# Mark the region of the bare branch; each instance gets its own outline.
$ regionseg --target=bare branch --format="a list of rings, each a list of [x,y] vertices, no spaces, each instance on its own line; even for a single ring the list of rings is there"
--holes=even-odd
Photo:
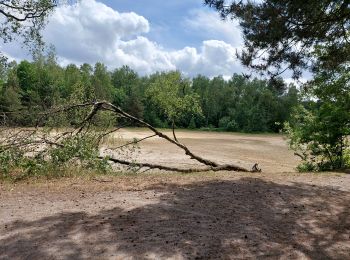
[[[104,157],[100,156],[99,159],[106,159],[106,158],[111,162],[124,165],[135,167],[143,168],[156,169],[175,172],[188,173],[198,172],[217,171],[234,171],[249,172],[246,169],[232,165],[224,164],[226,165],[221,165],[216,167],[196,168],[182,168],[165,166],[157,164],[143,163],[131,162],[124,160],[114,158]]]
[[[186,152],[184,153],[199,162],[208,166],[216,167],[220,165],[217,163],[207,159],[205,159],[192,153],[186,146],[174,140],[167,135],[159,131],[149,124],[140,119],[133,116],[125,112],[120,108],[108,102],[101,102],[99,103],[103,103],[102,108],[108,107],[112,108],[115,112],[115,113],[120,114],[139,124],[148,128],[152,131],[158,136],[174,144]]]
[[[77,134],[81,133],[81,132],[87,123],[89,123],[91,120],[96,114],[100,109],[102,107],[103,103],[99,102],[98,102],[94,104],[93,107],[90,112],[84,120],[80,123],[81,127],[78,129]]]
[[[178,142],[175,132],[175,123],[173,119],[172,126],[172,130],[173,136],[175,141]]]
[[[136,144],[150,138],[157,136],[156,134],[152,135],[151,135],[144,138],[140,139],[137,140],[137,139],[133,141],[117,147],[112,149],[114,150],[118,149],[131,145]]]
[[[127,125],[122,125],[122,126],[115,128],[105,133],[103,133],[103,134],[99,136],[99,140],[102,140],[102,138],[106,137],[106,136],[116,132],[126,126]]]
[[[113,150],[122,148],[134,144],[139,143],[147,139],[152,138],[157,136],[175,145],[184,151],[186,155],[200,163],[206,167],[200,168],[180,168],[148,163],[132,162],[107,156],[97,156],[98,159],[106,160],[112,163],[124,165],[131,167],[137,167],[139,171],[142,168],[155,169],[186,173],[194,172],[217,171],[230,171],[253,172],[261,172],[257,163],[249,170],[243,167],[233,164],[221,164],[201,157],[195,154],[186,146],[178,141],[175,134],[175,128],[173,123],[173,133],[174,139],[153,127],[153,126],[142,120],[127,113],[120,108],[106,101],[100,101],[81,104],[78,104],[41,114],[46,117],[61,112],[67,112],[75,109],[91,107],[90,111],[80,124],[74,130],[55,135],[51,135],[44,132],[40,132],[38,128],[30,131],[22,130],[15,133],[11,133],[5,141],[0,139],[0,149],[17,146],[27,146],[29,150],[34,145],[38,145],[37,149],[29,151],[34,154],[42,154],[48,151],[50,146],[65,147],[64,142],[68,138],[75,135],[80,135],[82,132],[87,133],[94,117],[99,111],[109,111],[119,117],[121,116],[139,125],[147,128],[153,132],[153,134],[140,139],[136,139],[133,141],[117,147]],[[96,145],[100,145],[103,137],[119,130],[122,126],[106,132],[99,136],[97,134]]]

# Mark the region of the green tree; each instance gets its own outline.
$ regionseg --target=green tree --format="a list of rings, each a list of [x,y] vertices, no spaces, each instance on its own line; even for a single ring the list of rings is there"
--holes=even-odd
[[[201,114],[201,108],[199,104],[199,96],[190,89],[191,87],[190,83],[187,79],[183,79],[181,75],[178,71],[173,71],[175,72],[162,73],[158,75],[147,90],[146,93],[147,98],[151,100],[162,111],[173,126],[180,121],[184,116],[188,115],[193,116]]]
[[[93,69],[91,65],[86,63],[85,63],[80,66],[81,75],[81,83],[85,92],[84,101],[90,101],[94,99],[96,99],[95,90],[92,84],[92,79]]]
[[[112,93],[112,89],[111,76],[107,69],[107,67],[103,64],[99,62],[95,64],[94,71],[92,77],[92,85],[94,89],[95,97],[96,99],[103,100],[111,101],[113,95]]]
[[[69,64],[64,70],[64,84],[61,89],[61,93],[62,97],[66,99],[67,98],[74,92],[75,88],[74,86],[82,82],[82,77],[81,73],[79,69],[76,65],[72,64]]]
[[[7,69],[5,79],[4,77],[5,82],[4,82],[0,91],[0,124],[9,125],[16,125],[21,124],[24,116],[20,113],[15,113],[23,109],[21,102],[21,89],[20,91],[17,75],[17,63],[13,63],[7,66],[10,67]]]
[[[114,70],[112,74],[112,82],[114,89],[114,94],[113,103],[123,108],[127,112],[139,118],[143,118],[144,108],[142,101],[142,95],[143,95],[141,87],[141,82],[139,77],[137,73],[127,66],[122,67]]]
[[[131,95],[126,98],[125,107],[127,107],[126,111],[132,115],[141,119],[143,118],[144,107],[142,102],[141,101],[139,96],[134,92],[132,92]]]
[[[346,69],[342,69],[336,72],[330,72],[326,71],[317,74],[314,80],[308,84],[306,94],[310,100],[316,101],[309,101],[308,109],[302,106],[297,107],[292,115],[291,122],[285,126],[290,138],[290,145],[302,159],[303,163],[298,168],[302,170],[330,170],[350,167],[349,148],[348,136],[350,135],[350,87],[349,83],[350,77],[350,72]]]
[[[39,96],[40,100],[37,105],[41,107],[41,109],[47,110],[53,106],[61,103],[61,89],[64,84],[64,72],[62,68],[58,65],[55,50],[51,49],[45,54],[39,54],[35,59],[34,64],[36,72],[35,73],[37,77],[36,86]]]
[[[17,70],[17,74],[19,86],[21,90],[21,100],[23,105],[29,108],[36,105],[39,101],[40,103],[40,98],[38,92],[36,88],[37,77],[34,64],[31,63],[27,61],[23,61],[18,65]]]
[[[192,79],[192,85],[193,91],[199,95],[200,105],[202,110],[204,122],[198,122],[197,120],[197,126],[202,125],[208,127],[209,125],[209,117],[211,113],[211,109],[209,105],[210,93],[211,93],[210,88],[210,79],[207,77],[202,75],[198,75],[198,76]]]
[[[117,69],[114,70],[112,74],[112,83],[114,87],[118,89],[122,89],[126,95],[130,96],[133,91],[139,80],[137,73],[127,66],[122,66],[121,68]]]
[[[329,169],[342,168],[346,164],[345,155],[347,150],[346,137],[349,128],[348,119],[350,112],[348,101],[348,81],[350,49],[349,33],[350,25],[350,6],[348,1],[313,0],[309,1],[280,0],[250,1],[232,1],[228,3],[224,0],[204,0],[206,4],[218,10],[224,18],[229,17],[239,20],[244,35],[244,49],[238,56],[243,64],[261,73],[267,73],[273,81],[285,71],[293,71],[293,78],[299,78],[305,70],[310,69],[315,78],[306,85],[303,98],[307,106],[299,106],[295,111],[287,128],[290,138],[291,148],[302,152],[296,152],[304,160],[307,169]],[[293,102],[293,93],[291,92],[286,102]]]
[[[23,61],[18,65],[17,72],[17,76],[19,81],[19,85],[22,91],[22,100],[23,104],[33,108],[36,107],[39,109],[47,109],[55,104],[60,95],[59,91],[60,87],[63,83],[63,71],[57,63],[54,53],[50,52],[46,56],[42,55],[36,55],[34,62]]]
[[[239,20],[243,33],[245,49],[238,55],[243,63],[253,69],[264,72],[273,77],[287,70],[292,70],[295,78],[300,77],[304,69],[311,68],[316,70],[320,67],[332,69],[343,63],[349,62],[350,52],[349,35],[350,21],[350,9],[349,2],[345,0],[338,1],[320,0],[301,1],[295,0],[238,1],[212,0],[204,0],[205,4],[217,9],[224,18],[228,17]],[[322,55],[314,56],[313,51],[316,46],[322,46],[325,50]]]
[[[41,31],[45,26],[48,17],[55,7],[62,3],[66,3],[66,1],[52,0],[5,0],[0,2],[0,15],[1,19],[0,28],[0,36],[4,42],[8,42],[16,40],[19,38],[23,39],[25,45],[33,50],[43,46]]]

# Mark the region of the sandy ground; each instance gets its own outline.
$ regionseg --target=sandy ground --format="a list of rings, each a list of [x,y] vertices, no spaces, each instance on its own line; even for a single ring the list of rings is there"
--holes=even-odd
[[[11,184],[3,182],[0,187],[0,259],[213,259],[350,259],[350,175],[339,173],[315,174],[298,174],[293,170],[298,161],[287,148],[283,137],[276,135],[252,135],[217,133],[180,132],[177,136],[197,153],[217,161],[235,163],[248,167],[257,161],[262,168],[264,173],[234,173],[230,172],[185,174],[154,172],[147,172],[141,175],[127,175],[100,177],[96,180],[83,178]],[[142,152],[137,160],[194,167],[196,163],[179,154],[177,150],[155,137],[142,144]],[[139,138],[148,135],[142,130],[123,131],[124,138],[135,136]]]
[[[196,131],[177,131],[177,137],[179,141],[189,147],[194,153],[206,158],[222,163],[231,163],[240,165],[250,169],[256,162],[265,172],[292,172],[298,163],[298,158],[294,156],[292,152],[287,149],[286,142],[281,135],[274,135],[270,134],[262,135],[237,134],[227,133],[198,132]],[[185,168],[196,166],[201,166],[198,162],[192,160],[179,148],[158,137],[153,137],[142,142],[140,146],[141,154],[135,153],[136,159],[138,161],[169,165],[172,166],[179,166]],[[119,136],[125,141],[135,138],[140,139],[153,134],[146,130],[128,129],[130,130],[123,130],[116,135],[117,141]],[[164,131],[170,136],[173,136],[170,131]]]

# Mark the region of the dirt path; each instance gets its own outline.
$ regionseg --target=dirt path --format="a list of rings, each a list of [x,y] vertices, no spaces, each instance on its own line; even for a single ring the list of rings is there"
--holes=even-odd
[[[264,173],[259,174],[227,173],[229,172],[199,174],[147,173],[143,175],[108,177],[109,182],[81,179],[66,179],[34,183],[0,184],[0,259],[214,259],[244,259],[248,258],[289,259],[350,259],[350,175],[333,173],[329,174],[300,174],[292,172],[296,162],[280,136],[266,136],[215,134],[205,133],[206,137],[194,132],[184,133],[180,136],[199,151],[210,146],[206,154],[221,160],[229,160],[231,151],[237,155],[241,161],[253,159],[264,162]],[[160,153],[167,152],[167,147],[161,146]],[[142,158],[150,160],[157,160],[150,155]],[[147,143],[156,147],[158,140]],[[250,152],[258,147],[262,152]],[[216,143],[218,147],[212,147],[211,143]]]

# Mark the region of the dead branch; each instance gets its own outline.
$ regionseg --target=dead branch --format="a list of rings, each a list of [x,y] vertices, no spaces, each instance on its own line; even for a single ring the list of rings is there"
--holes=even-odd
[[[140,125],[148,128],[158,136],[162,138],[184,150],[186,155],[190,156],[191,159],[194,159],[203,164],[210,167],[206,170],[222,170],[241,171],[245,172],[252,171],[256,171],[253,166],[251,171],[240,166],[235,165],[231,164],[221,165],[215,162],[201,157],[197,155],[190,151],[188,147],[176,140],[174,140],[165,134],[159,131],[155,128],[146,122],[127,113],[120,108],[110,103],[105,101],[100,101],[102,102],[97,102],[93,105],[96,107],[98,106],[99,108],[109,110],[113,110],[116,114],[121,115],[131,120]],[[162,165],[162,169],[166,170],[165,168],[171,171],[175,170],[179,170],[182,172],[187,172],[182,169],[169,167],[163,167]],[[187,169],[190,172],[195,170],[193,169]],[[158,165],[152,165],[159,169]]]
[[[157,136],[169,142],[184,151],[186,155],[200,163],[206,167],[198,168],[180,168],[148,163],[142,163],[124,160],[108,156],[98,156],[98,159],[107,160],[111,163],[119,164],[131,167],[135,167],[139,170],[143,168],[150,169],[156,169],[177,172],[188,173],[195,172],[218,171],[260,172],[261,170],[258,166],[258,164],[254,164],[250,170],[246,168],[233,164],[220,164],[195,154],[185,145],[178,141],[175,132],[175,125],[173,122],[172,132],[173,138],[158,130],[143,120],[133,116],[124,111],[119,107],[107,101],[100,101],[98,102],[94,102],[79,104],[75,104],[68,107],[63,107],[50,112],[42,113],[41,116],[48,117],[63,112],[68,112],[75,109],[87,108],[91,108],[84,119],[80,122],[76,128],[71,131],[53,135],[47,134],[40,134],[38,128],[36,128],[27,134],[22,134],[21,130],[17,133],[10,135],[10,138],[5,141],[0,140],[0,148],[16,145],[20,145],[29,146],[34,144],[46,146],[36,151],[36,154],[42,153],[52,146],[60,147],[64,148],[64,140],[74,135],[85,136],[81,133],[87,133],[94,117],[101,111],[111,111],[116,117],[127,119],[140,126],[148,128],[153,134],[143,138],[135,140],[112,149],[114,150],[121,149],[127,146],[138,143],[150,138]],[[100,145],[103,137],[117,131],[123,127],[121,126],[109,131],[105,132],[97,137],[97,145]],[[31,151],[34,155],[35,152]]]
[[[78,130],[77,133],[77,134],[81,133],[81,132],[84,128],[86,125],[87,124],[89,125],[91,121],[91,120],[97,113],[100,109],[103,104],[99,103],[94,103],[94,104],[90,112],[86,117],[80,124],[81,125]]]
[[[306,159],[307,156],[305,154],[301,154],[297,152],[294,152],[294,155],[299,157],[303,160],[307,160]]]
[[[101,182],[102,183],[113,182],[113,180],[107,180],[103,179],[93,178],[94,181]]]
[[[158,136],[174,144],[180,148],[185,151],[185,154],[205,165],[215,167],[219,166],[219,164],[210,160],[202,158],[202,157],[196,155],[189,150],[186,146],[179,142],[174,140],[167,135],[159,131],[149,124],[140,119],[133,116],[125,112],[120,108],[108,102],[102,101],[104,102],[97,102],[102,104],[101,108],[104,109],[105,107],[109,107],[113,109],[115,113],[120,114],[133,121],[141,125],[146,127],[152,131]]]
[[[127,113],[120,108],[106,101],[100,101],[93,103],[93,108],[88,116],[83,122],[90,120],[100,109],[105,110],[114,111],[115,114],[120,115],[134,122],[151,130],[156,135],[164,139],[180,148],[192,159],[196,160],[201,163],[210,167],[203,170],[206,171],[212,170],[216,171],[221,170],[240,171],[245,172],[256,171],[253,166],[251,171],[240,166],[231,164],[221,165],[215,162],[201,157],[197,155],[190,151],[188,147],[178,141],[176,138],[172,139],[167,135],[159,131],[151,125],[144,121]],[[159,165],[155,165],[147,164],[149,165],[144,167],[152,167],[165,170],[174,171],[188,172],[201,171],[201,169],[186,169],[184,170],[179,168],[173,167],[168,167]],[[129,163],[129,162],[117,159],[111,158],[109,160],[116,163],[122,164]],[[139,164],[140,166],[146,164]]]
[[[258,163],[255,163],[251,170],[251,172],[261,172],[262,170],[258,167]]]
[[[108,135],[109,135],[118,131],[127,125],[122,125],[122,126],[115,128],[105,133],[103,133],[103,134],[99,136],[99,140],[100,140]]]
[[[175,132],[175,123],[173,119],[172,126],[172,130],[173,136],[175,141],[178,142]]]
[[[119,164],[133,167],[142,168],[156,169],[175,172],[188,173],[197,172],[218,171],[234,171],[249,172],[246,169],[232,165],[227,164],[218,166],[217,167],[195,168],[185,168],[171,167],[157,164],[145,163],[129,162],[129,161],[113,158],[107,158],[111,162]],[[106,159],[106,158],[106,157],[100,156],[99,159]]]
[[[113,148],[113,150],[122,148],[127,146],[136,144],[143,141],[147,139],[149,139],[158,135],[155,134],[153,135],[151,135],[141,139],[136,139],[133,141],[117,147]]]

